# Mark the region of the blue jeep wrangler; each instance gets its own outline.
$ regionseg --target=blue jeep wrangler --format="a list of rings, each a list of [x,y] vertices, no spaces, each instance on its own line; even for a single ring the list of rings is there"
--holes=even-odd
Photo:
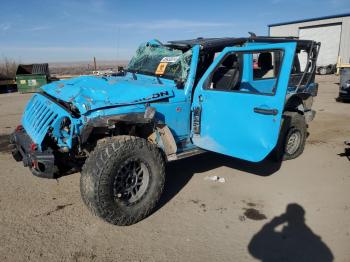
[[[313,119],[315,113],[311,108],[318,86],[315,82],[316,61],[320,46],[318,42],[288,38],[279,38],[251,36],[247,38],[200,38],[191,40],[171,41],[166,44],[153,40],[141,45],[125,71],[110,77],[98,77],[86,76],[51,83],[42,87],[40,92],[33,95],[24,112],[21,125],[17,127],[11,138],[12,154],[17,161],[21,161],[38,177],[53,178],[72,172],[81,171],[81,193],[83,201],[92,212],[106,221],[118,225],[130,225],[146,217],[156,205],[162,193],[165,180],[165,163],[207,151],[211,151],[254,162],[261,161],[268,156],[273,156],[279,160],[293,159],[303,153],[307,132],[307,123]]]

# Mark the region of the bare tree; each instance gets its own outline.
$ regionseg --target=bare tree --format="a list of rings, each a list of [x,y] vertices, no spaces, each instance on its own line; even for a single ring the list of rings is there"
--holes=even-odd
[[[14,60],[5,57],[1,59],[0,60],[0,77],[8,79],[14,79],[16,74],[17,66],[18,68],[18,63]]]

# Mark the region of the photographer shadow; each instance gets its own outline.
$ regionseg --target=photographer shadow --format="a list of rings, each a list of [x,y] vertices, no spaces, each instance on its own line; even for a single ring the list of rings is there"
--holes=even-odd
[[[305,210],[299,205],[294,203],[288,205],[285,213],[272,219],[271,221],[264,225],[262,229],[256,234],[252,238],[248,246],[248,250],[252,256],[264,262],[281,261],[296,261],[300,262],[305,261],[311,261],[326,262],[333,261],[334,257],[331,251],[326,244],[322,241],[320,237],[314,234],[312,230],[305,224]],[[281,231],[276,230],[277,227],[282,227]]]

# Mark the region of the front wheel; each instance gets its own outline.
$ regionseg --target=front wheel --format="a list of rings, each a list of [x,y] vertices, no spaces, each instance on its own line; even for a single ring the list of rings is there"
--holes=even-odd
[[[281,128],[279,140],[276,147],[273,152],[273,158],[278,161],[283,160],[288,160],[295,159],[303,153],[306,141],[307,133],[307,125],[304,116],[296,112],[285,112],[283,116],[282,128]]]
[[[96,215],[108,222],[117,225],[131,225],[143,219],[150,213],[157,203],[162,193],[165,179],[165,164],[160,151],[157,147],[149,143],[145,139],[129,136],[115,136],[117,137],[107,138],[98,142],[96,147],[87,160],[82,170],[80,187],[82,199],[89,209]]]

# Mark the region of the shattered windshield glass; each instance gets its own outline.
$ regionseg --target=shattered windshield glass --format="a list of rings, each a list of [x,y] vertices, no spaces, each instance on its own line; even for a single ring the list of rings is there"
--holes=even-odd
[[[156,75],[165,78],[176,80],[186,81],[189,71],[191,61],[192,57],[192,49],[185,52],[165,46],[160,43],[154,44],[147,43],[141,45],[137,50],[135,55],[129,63],[127,71],[138,73],[150,75]]]

